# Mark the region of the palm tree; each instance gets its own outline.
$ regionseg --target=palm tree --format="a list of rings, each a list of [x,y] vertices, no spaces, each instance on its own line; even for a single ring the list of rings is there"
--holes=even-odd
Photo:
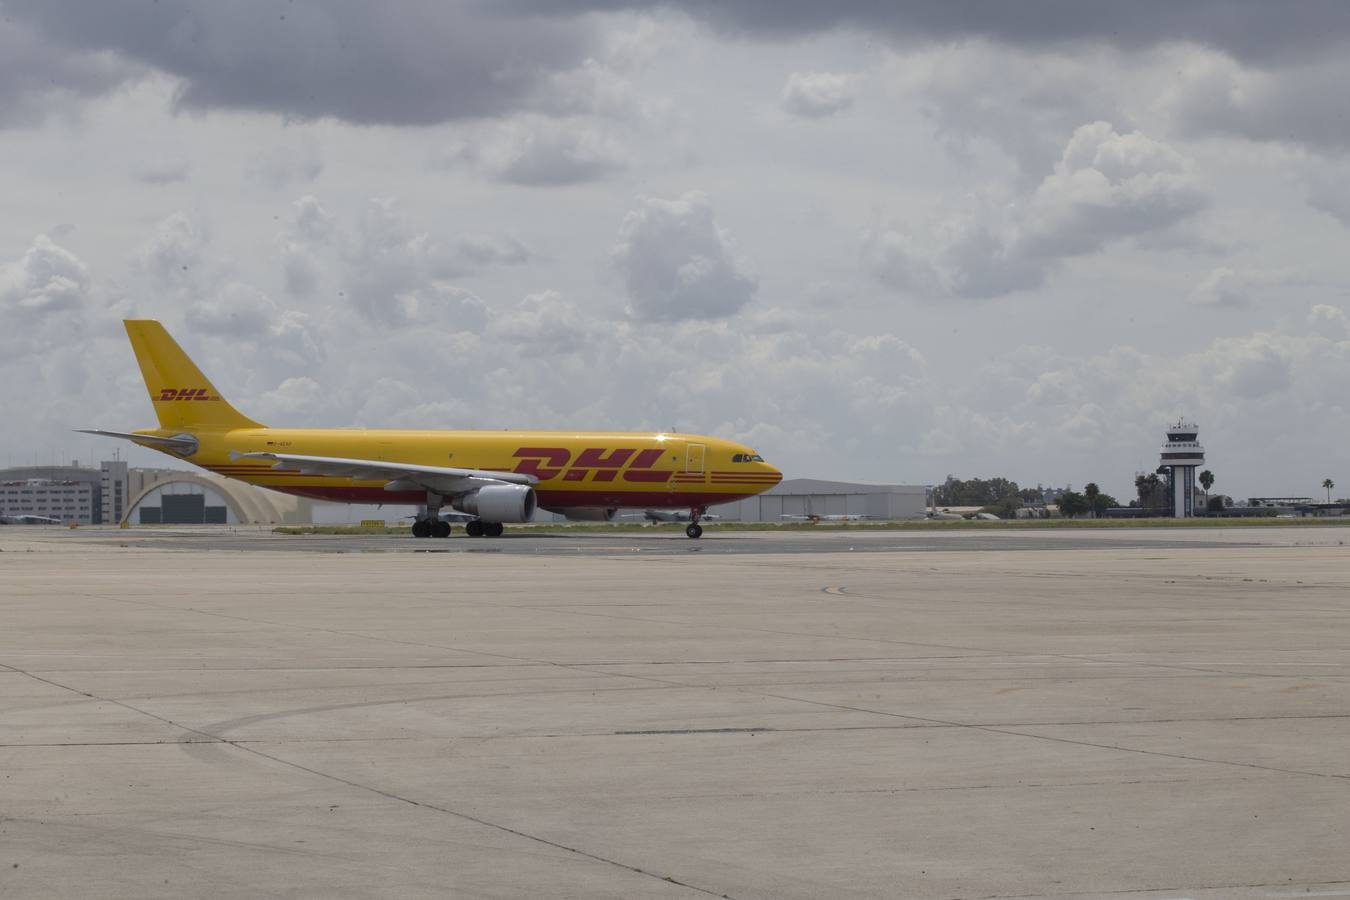
[[[1327,503],[1330,504],[1331,500],[1331,491],[1335,486],[1334,482],[1331,478],[1327,478],[1322,482],[1322,486],[1327,492]]]
[[[1090,482],[1084,486],[1083,493],[1088,503],[1088,507],[1092,512],[1093,518],[1098,518],[1097,499],[1100,494],[1099,486],[1095,483]]]
[[[1211,471],[1206,469],[1199,474],[1198,479],[1204,491],[1205,497],[1205,505],[1208,509],[1209,493],[1210,489],[1215,481],[1215,477]]]

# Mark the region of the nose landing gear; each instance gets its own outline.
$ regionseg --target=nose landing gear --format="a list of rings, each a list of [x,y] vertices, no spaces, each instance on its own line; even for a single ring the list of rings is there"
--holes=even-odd
[[[691,521],[686,530],[687,537],[691,539],[697,539],[701,537],[703,533],[703,529],[699,522],[700,518],[705,514],[706,508],[702,506],[693,506],[690,511],[690,517]]]

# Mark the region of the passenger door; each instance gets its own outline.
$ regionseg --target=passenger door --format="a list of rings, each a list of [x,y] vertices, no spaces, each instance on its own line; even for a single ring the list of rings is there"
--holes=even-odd
[[[706,445],[701,443],[691,443],[687,444],[686,457],[686,473],[699,474],[703,474]]]

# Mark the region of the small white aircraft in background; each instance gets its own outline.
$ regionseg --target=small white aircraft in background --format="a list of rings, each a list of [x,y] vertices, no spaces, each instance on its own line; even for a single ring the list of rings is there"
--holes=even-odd
[[[645,509],[641,515],[642,520],[652,524],[685,523],[690,521],[689,513],[673,510]],[[705,514],[699,518],[703,521],[716,520],[720,517],[715,514]],[[639,514],[633,513],[621,515],[622,518],[637,518]]]
[[[798,515],[788,514],[782,514],[779,518],[788,521],[796,521],[809,522],[816,524],[823,522],[848,522],[870,520],[876,517],[866,515],[854,514],[831,514],[827,515],[815,514]]]
[[[999,517],[992,513],[973,511],[954,512],[946,507],[940,510],[927,512],[926,518],[933,520],[949,520],[953,521],[962,520],[975,520],[998,521]]]
[[[59,519],[42,516],[27,514],[20,514],[16,515],[0,515],[0,525],[57,525],[61,524]]]

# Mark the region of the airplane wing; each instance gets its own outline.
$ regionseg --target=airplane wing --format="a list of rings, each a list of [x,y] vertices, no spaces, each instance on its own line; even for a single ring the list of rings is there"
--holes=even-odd
[[[14,515],[0,515],[0,524],[15,525],[51,525],[60,524],[60,520],[54,518],[30,514],[16,514]]]
[[[267,452],[232,453],[232,458],[269,460],[275,463],[274,468],[284,468],[305,475],[322,475],[344,477],[367,481],[385,481],[387,490],[405,490],[413,486],[418,486],[445,496],[462,495],[492,484],[534,485],[538,477],[519,473],[451,467],[427,466],[379,460],[338,458]]]

